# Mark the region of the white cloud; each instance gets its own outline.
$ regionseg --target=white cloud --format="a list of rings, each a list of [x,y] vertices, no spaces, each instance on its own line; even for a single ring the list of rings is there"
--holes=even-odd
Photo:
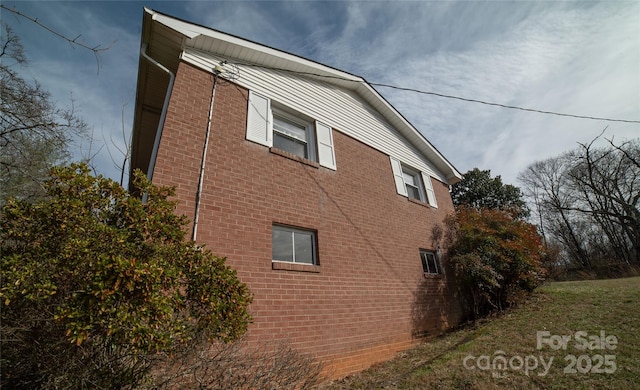
[[[152,2],[151,7],[175,16],[303,56],[363,76],[368,80],[464,97],[545,110],[640,120],[640,5],[635,2],[295,2],[171,2]],[[23,21],[19,27],[24,31],[39,31],[26,37],[26,48],[32,62],[31,72],[59,102],[66,103],[71,92],[76,99],[82,114],[94,127],[97,134],[105,133],[103,143],[123,145],[120,122],[122,106],[134,93],[137,70],[143,3],[105,2],[15,2],[18,8],[31,12],[67,35],[82,34],[85,43],[107,45],[117,39],[116,45],[102,55],[102,68],[97,75],[93,56],[45,34]],[[506,182],[514,182],[517,174],[533,161],[559,153],[596,136],[608,123],[534,114],[378,87],[379,91],[443,153],[462,172],[477,166],[503,176]],[[610,124],[607,134],[619,138],[638,137],[640,125]],[[104,151],[98,158],[107,175],[120,178]],[[132,113],[128,110],[125,126],[131,127]]]
[[[640,41],[628,37],[639,37],[637,11],[638,5],[604,4],[596,7],[573,9],[562,7],[537,8],[522,17],[520,22],[507,24],[508,30],[461,38],[451,31],[451,40],[466,39],[469,43],[461,50],[438,50],[432,54],[407,55],[389,78],[393,84],[429,91],[544,110],[617,118],[640,119],[638,56],[640,52]],[[463,172],[475,166],[503,175],[510,182],[514,182],[518,172],[534,161],[575,147],[577,142],[587,141],[599,133],[607,123],[528,113],[391,90],[379,89],[402,112]],[[639,135],[640,125],[610,125],[611,134]],[[399,43],[404,37],[399,35],[395,37]]]

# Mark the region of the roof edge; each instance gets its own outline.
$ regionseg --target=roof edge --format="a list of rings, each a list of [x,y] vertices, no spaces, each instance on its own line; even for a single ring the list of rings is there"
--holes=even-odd
[[[364,78],[318,62],[297,55],[231,34],[226,33],[212,28],[178,18],[149,8],[144,7],[144,11],[153,21],[161,24],[190,40],[203,36],[227,42],[231,44],[241,46],[272,57],[281,58],[293,64],[307,68],[312,73],[334,77],[353,82],[356,86],[351,88],[367,100],[376,100],[384,105],[385,111],[380,113],[395,126],[402,125],[407,131],[417,134],[422,141],[424,147],[432,152],[441,162],[433,161],[451,186],[462,179],[462,175],[448,159],[414,126]],[[284,71],[293,70],[293,65],[291,69],[279,69]],[[365,92],[356,90],[363,88]],[[420,145],[415,145],[420,149]]]

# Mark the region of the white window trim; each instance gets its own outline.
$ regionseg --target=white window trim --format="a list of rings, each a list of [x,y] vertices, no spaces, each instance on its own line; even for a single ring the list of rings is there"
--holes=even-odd
[[[300,113],[296,113],[281,106],[275,108],[276,116],[280,116],[291,122],[302,124],[307,130],[308,160],[316,162],[321,166],[334,170],[336,170],[336,161],[332,127],[326,124],[312,119]],[[247,140],[269,147],[273,147],[273,137],[274,109],[271,99],[258,93],[250,90],[249,92],[246,137]]]
[[[390,157],[390,160],[394,177],[395,184],[397,193],[406,197],[408,197],[408,195],[405,184],[403,174],[401,162],[397,159],[393,157]]]
[[[299,116],[294,115],[279,108],[272,107],[273,125],[275,125],[276,118],[280,118],[286,121],[300,126],[305,129],[306,137],[307,156],[306,159],[313,161],[317,161],[316,157],[315,138],[315,133],[313,125],[313,121],[307,120]],[[275,133],[280,133],[272,127],[273,137],[276,137]],[[286,134],[281,136],[289,138]]]
[[[330,126],[316,120],[315,125],[315,133],[317,139],[318,159],[319,164],[329,169],[336,170],[337,164],[336,166],[335,151],[333,137],[333,130]]]
[[[249,91],[246,138],[248,140],[265,146],[272,147],[272,128],[273,120],[272,116],[271,103],[270,99],[252,91]]]
[[[407,189],[407,184],[404,178],[404,174],[407,173],[413,176],[419,184],[419,188],[420,202],[427,203],[432,207],[437,208],[437,202],[431,179],[431,177],[426,173],[410,167],[404,164],[396,158],[390,156],[390,161],[397,193],[408,198],[413,199],[409,195]]]
[[[421,172],[422,179],[427,199],[428,204],[436,209],[438,207],[437,202],[437,200],[434,189],[432,179],[430,176],[423,172]]]
[[[403,179],[405,186],[406,191],[409,198],[423,202],[425,202],[425,195],[424,186],[422,182],[421,176],[421,172],[413,169],[404,165],[401,166],[403,175]],[[418,195],[418,199],[409,196],[409,191],[406,187],[412,187],[417,189]],[[404,179],[405,174],[411,176],[414,178],[415,184],[407,183]]]

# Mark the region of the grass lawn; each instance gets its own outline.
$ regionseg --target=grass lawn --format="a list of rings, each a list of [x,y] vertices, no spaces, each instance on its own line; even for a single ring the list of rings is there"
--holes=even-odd
[[[527,303],[496,318],[486,320],[439,337],[398,355],[395,359],[330,385],[328,389],[550,389],[640,389],[640,277],[621,279],[548,283],[537,290]],[[505,357],[505,370],[493,366],[494,357]],[[542,342],[538,349],[538,338]]]

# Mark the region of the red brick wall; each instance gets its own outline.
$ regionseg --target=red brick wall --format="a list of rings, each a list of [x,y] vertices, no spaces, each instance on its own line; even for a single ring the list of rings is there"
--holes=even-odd
[[[432,237],[432,230],[453,208],[447,186],[434,180],[438,209],[410,201],[396,193],[389,157],[337,131],[333,131],[337,170],[308,165],[271,152],[268,148],[245,140],[248,91],[234,84],[220,81],[217,86],[199,220],[198,239],[219,256],[225,256],[254,294],[251,311],[255,319],[249,330],[250,339],[262,341],[288,339],[295,348],[328,362],[328,372],[337,377],[362,369],[412,345],[416,335],[432,335],[459,322],[461,315],[450,276],[424,278],[418,248],[435,250],[438,244]],[[182,63],[177,73],[154,174],[154,183],[177,186],[178,212],[193,218],[199,170],[211,93],[212,75]],[[273,222],[317,230],[319,272],[272,269],[271,252],[271,231]]]

